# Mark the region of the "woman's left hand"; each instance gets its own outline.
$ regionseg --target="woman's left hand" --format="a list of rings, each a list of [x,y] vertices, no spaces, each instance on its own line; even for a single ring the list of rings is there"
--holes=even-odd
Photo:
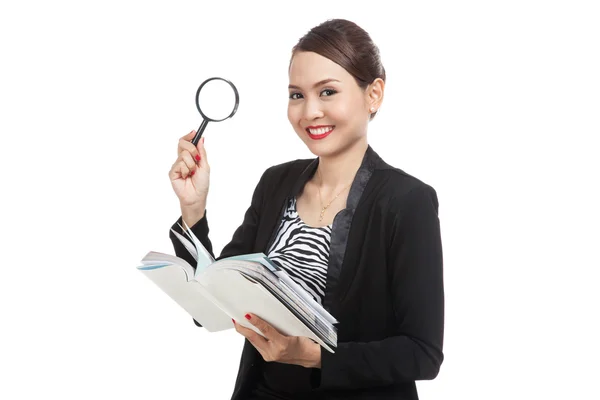
[[[255,315],[247,313],[246,318],[263,333],[264,337],[252,330],[244,327],[234,321],[236,331],[245,336],[258,351],[267,362],[276,362],[299,365],[308,368],[321,368],[321,350],[319,344],[306,337],[286,336],[282,334],[266,322]]]

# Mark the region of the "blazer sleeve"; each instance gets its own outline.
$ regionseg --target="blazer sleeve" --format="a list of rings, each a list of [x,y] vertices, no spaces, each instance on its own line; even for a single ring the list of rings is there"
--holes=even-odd
[[[438,213],[438,201],[436,192],[431,186],[425,185],[413,189],[403,197],[402,210],[396,214],[388,257],[395,322],[395,335],[380,341],[339,343],[335,354],[322,351],[321,372],[313,377],[313,387],[350,389],[389,385],[410,381],[435,379],[443,360],[444,300],[442,246]]]
[[[215,259],[219,259],[231,256],[246,254],[253,251],[264,193],[267,170],[261,177],[253,193],[251,203],[245,213],[242,224],[235,231],[230,242],[223,249],[219,257],[215,257],[213,248],[209,236],[209,229],[206,210],[202,219],[192,226],[190,229],[203,245]],[[177,256],[186,260],[193,266],[196,262],[192,256],[170,229],[169,236],[173,245],[175,253]],[[179,224],[183,225],[181,215],[171,228],[180,234],[183,234]],[[202,326],[194,319],[195,324],[200,327]]]

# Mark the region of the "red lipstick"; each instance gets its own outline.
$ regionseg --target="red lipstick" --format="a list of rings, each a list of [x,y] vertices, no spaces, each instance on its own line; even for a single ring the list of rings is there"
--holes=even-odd
[[[318,126],[310,126],[306,128],[306,131],[311,139],[315,140],[319,140],[323,139],[333,132],[335,126],[331,125],[320,125]],[[315,134],[311,133],[311,130],[315,131],[320,129],[323,133]]]

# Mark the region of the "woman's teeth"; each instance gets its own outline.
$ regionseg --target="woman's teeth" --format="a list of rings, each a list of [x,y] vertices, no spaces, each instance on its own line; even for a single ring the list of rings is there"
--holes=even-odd
[[[309,127],[308,131],[313,135],[321,135],[329,132],[333,130],[333,127],[322,127],[324,128],[310,129]]]

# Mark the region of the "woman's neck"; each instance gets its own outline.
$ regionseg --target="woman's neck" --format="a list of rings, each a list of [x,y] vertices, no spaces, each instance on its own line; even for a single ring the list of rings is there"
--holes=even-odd
[[[320,156],[319,161],[318,170],[315,175],[316,182],[322,190],[331,191],[335,191],[351,184],[361,164],[368,146],[366,140],[361,140],[341,153],[330,156]]]

